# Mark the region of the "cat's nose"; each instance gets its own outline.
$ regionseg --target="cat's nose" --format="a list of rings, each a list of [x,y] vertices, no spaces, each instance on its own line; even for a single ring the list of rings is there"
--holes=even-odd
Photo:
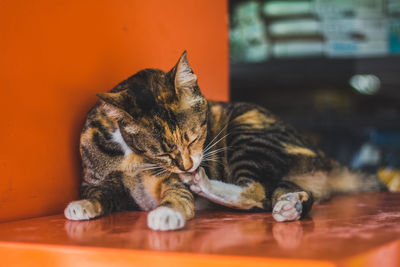
[[[185,172],[189,171],[193,166],[193,161],[189,158],[187,159],[182,159],[182,160],[179,165],[179,169]]]
[[[191,164],[186,166],[182,166],[179,168],[183,171],[188,172],[190,169],[191,171],[191,169],[193,166],[193,164]]]

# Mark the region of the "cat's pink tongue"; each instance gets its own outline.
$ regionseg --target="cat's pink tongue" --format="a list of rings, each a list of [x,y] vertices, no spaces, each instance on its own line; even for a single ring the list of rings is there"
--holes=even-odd
[[[198,167],[195,171],[189,172],[193,175],[196,175],[198,173],[199,169]]]

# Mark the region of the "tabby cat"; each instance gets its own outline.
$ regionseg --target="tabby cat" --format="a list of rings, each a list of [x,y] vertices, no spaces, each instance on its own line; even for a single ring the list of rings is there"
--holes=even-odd
[[[271,211],[276,221],[290,221],[297,220],[309,213],[314,200],[326,200],[333,194],[385,189],[376,177],[353,172],[334,162],[307,140],[264,108],[250,103],[225,103],[206,100],[199,89],[196,76],[189,65],[185,51],[175,66],[167,73],[157,69],[144,69],[122,82],[109,92],[96,94],[101,100],[89,112],[81,135],[80,146],[83,168],[83,179],[80,190],[81,200],[70,202],[65,211],[65,216],[72,220],[85,220],[95,218],[115,211],[128,210],[140,210],[151,211],[148,215],[148,227],[155,230],[172,230],[184,227],[186,221],[193,217],[195,200],[202,197],[220,205],[242,210],[258,210]]]

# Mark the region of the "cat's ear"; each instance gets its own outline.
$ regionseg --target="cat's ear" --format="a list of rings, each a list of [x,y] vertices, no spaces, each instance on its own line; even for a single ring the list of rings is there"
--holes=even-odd
[[[184,51],[177,63],[171,70],[170,72],[174,79],[175,87],[176,88],[193,88],[197,86],[197,77],[194,73],[188,61],[187,55],[187,51]]]
[[[122,103],[123,99],[123,97],[121,93],[119,92],[117,93],[98,93],[95,95],[105,102],[112,105],[116,107],[120,107]]]
[[[109,104],[108,106],[109,111],[113,114],[109,114],[109,115],[113,115],[113,117],[121,117],[125,115],[129,115],[130,110],[131,110],[134,105],[134,97],[125,90],[124,91],[113,93],[97,93],[96,96],[97,96],[106,103]]]

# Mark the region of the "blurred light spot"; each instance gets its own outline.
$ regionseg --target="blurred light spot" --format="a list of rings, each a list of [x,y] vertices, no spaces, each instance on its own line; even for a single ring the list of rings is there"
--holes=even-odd
[[[362,94],[371,95],[375,94],[380,90],[381,84],[380,80],[377,76],[370,74],[358,74],[353,76],[352,76],[349,82],[352,87],[360,93]]]

